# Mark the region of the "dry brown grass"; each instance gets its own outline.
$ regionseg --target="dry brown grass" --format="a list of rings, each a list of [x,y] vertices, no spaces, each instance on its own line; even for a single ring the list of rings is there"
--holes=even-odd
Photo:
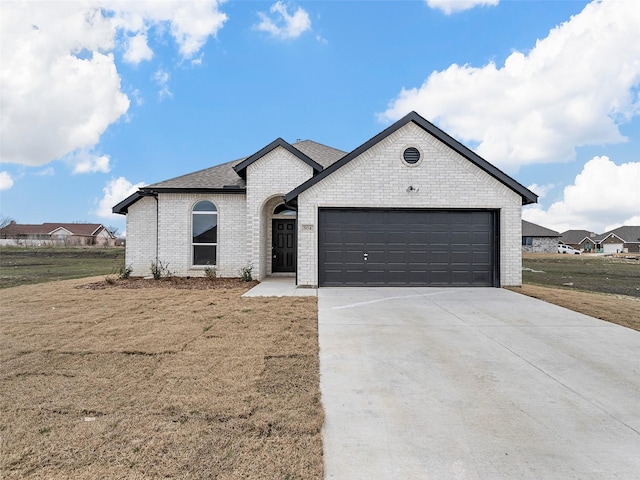
[[[0,478],[129,478],[306,479],[323,477],[321,428],[323,420],[319,389],[316,298],[239,298],[248,286],[238,284],[216,289],[154,288],[76,288],[98,279],[83,279],[5,289],[0,296],[2,323],[0,337]]]
[[[553,288],[525,284],[520,287],[509,288],[511,290],[597,318],[640,331],[640,299],[628,296]]]

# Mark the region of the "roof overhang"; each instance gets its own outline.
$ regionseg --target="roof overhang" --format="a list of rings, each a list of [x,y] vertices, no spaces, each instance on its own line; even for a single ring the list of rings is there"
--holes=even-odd
[[[142,188],[119,203],[112,208],[112,213],[126,215],[129,207],[141,199],[148,196],[156,197],[161,193],[169,193],[180,194],[184,193],[189,194],[246,194],[246,188],[233,185],[232,185],[221,188],[171,188],[167,187],[163,188]]]
[[[509,176],[468,148],[422,117],[415,112],[411,112],[336,162],[285,195],[285,201],[289,203],[296,201],[298,195],[328,176],[354,159],[410,122],[412,122],[467,159],[512,190],[520,195],[522,199],[522,205],[537,203],[538,196]]]

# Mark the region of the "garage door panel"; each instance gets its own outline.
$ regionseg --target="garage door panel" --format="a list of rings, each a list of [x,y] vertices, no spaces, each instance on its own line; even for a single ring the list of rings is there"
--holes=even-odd
[[[491,232],[487,231],[484,232],[480,231],[473,231],[471,239],[472,244],[477,245],[488,245],[492,242],[492,237]]]
[[[384,231],[367,231],[366,234],[366,244],[371,245],[385,245],[387,242],[387,233]]]
[[[408,263],[412,265],[419,264],[426,264],[428,260],[428,253],[426,250],[422,251],[418,251],[410,250],[408,257]]]
[[[450,241],[452,245],[468,245],[472,243],[472,238],[471,232],[465,232],[455,231],[451,233]]]
[[[331,250],[324,252],[323,258],[325,265],[329,265],[334,264],[341,265],[344,261],[344,256],[342,251]]]
[[[451,263],[455,265],[456,264],[469,265],[471,262],[472,253],[470,252],[452,252],[451,255]]]
[[[348,250],[344,251],[344,263],[348,265],[355,264],[364,264],[364,259],[363,255],[362,250],[358,249],[359,250]]]
[[[491,255],[489,252],[475,251],[472,254],[471,263],[477,266],[487,266],[491,265]]]
[[[450,251],[436,250],[438,251],[432,251],[429,259],[431,264],[450,264]]]
[[[387,256],[387,262],[392,265],[401,264],[405,265],[409,263],[409,253],[405,250],[389,250]]]
[[[492,211],[400,210],[359,209],[319,209],[319,285],[473,285],[492,286],[497,278],[494,240],[496,236]]]
[[[436,232],[432,232],[430,236],[430,245],[450,245],[450,232],[442,232],[438,231]],[[444,226],[440,228],[445,228]]]
[[[366,233],[360,230],[356,231],[351,230],[351,231],[348,230],[343,233],[343,238],[342,242],[345,244],[350,244],[361,245],[366,242]]]

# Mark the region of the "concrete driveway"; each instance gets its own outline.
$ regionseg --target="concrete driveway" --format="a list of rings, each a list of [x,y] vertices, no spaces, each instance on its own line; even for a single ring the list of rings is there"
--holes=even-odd
[[[640,333],[505,290],[490,288],[324,288],[318,290],[321,390],[327,419],[323,430],[326,479],[640,479]]]

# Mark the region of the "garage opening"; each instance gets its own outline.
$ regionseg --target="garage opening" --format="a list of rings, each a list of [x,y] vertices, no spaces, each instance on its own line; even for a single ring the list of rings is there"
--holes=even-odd
[[[499,286],[498,257],[498,212],[494,210],[449,210],[321,208],[318,213],[319,249],[319,286]]]

